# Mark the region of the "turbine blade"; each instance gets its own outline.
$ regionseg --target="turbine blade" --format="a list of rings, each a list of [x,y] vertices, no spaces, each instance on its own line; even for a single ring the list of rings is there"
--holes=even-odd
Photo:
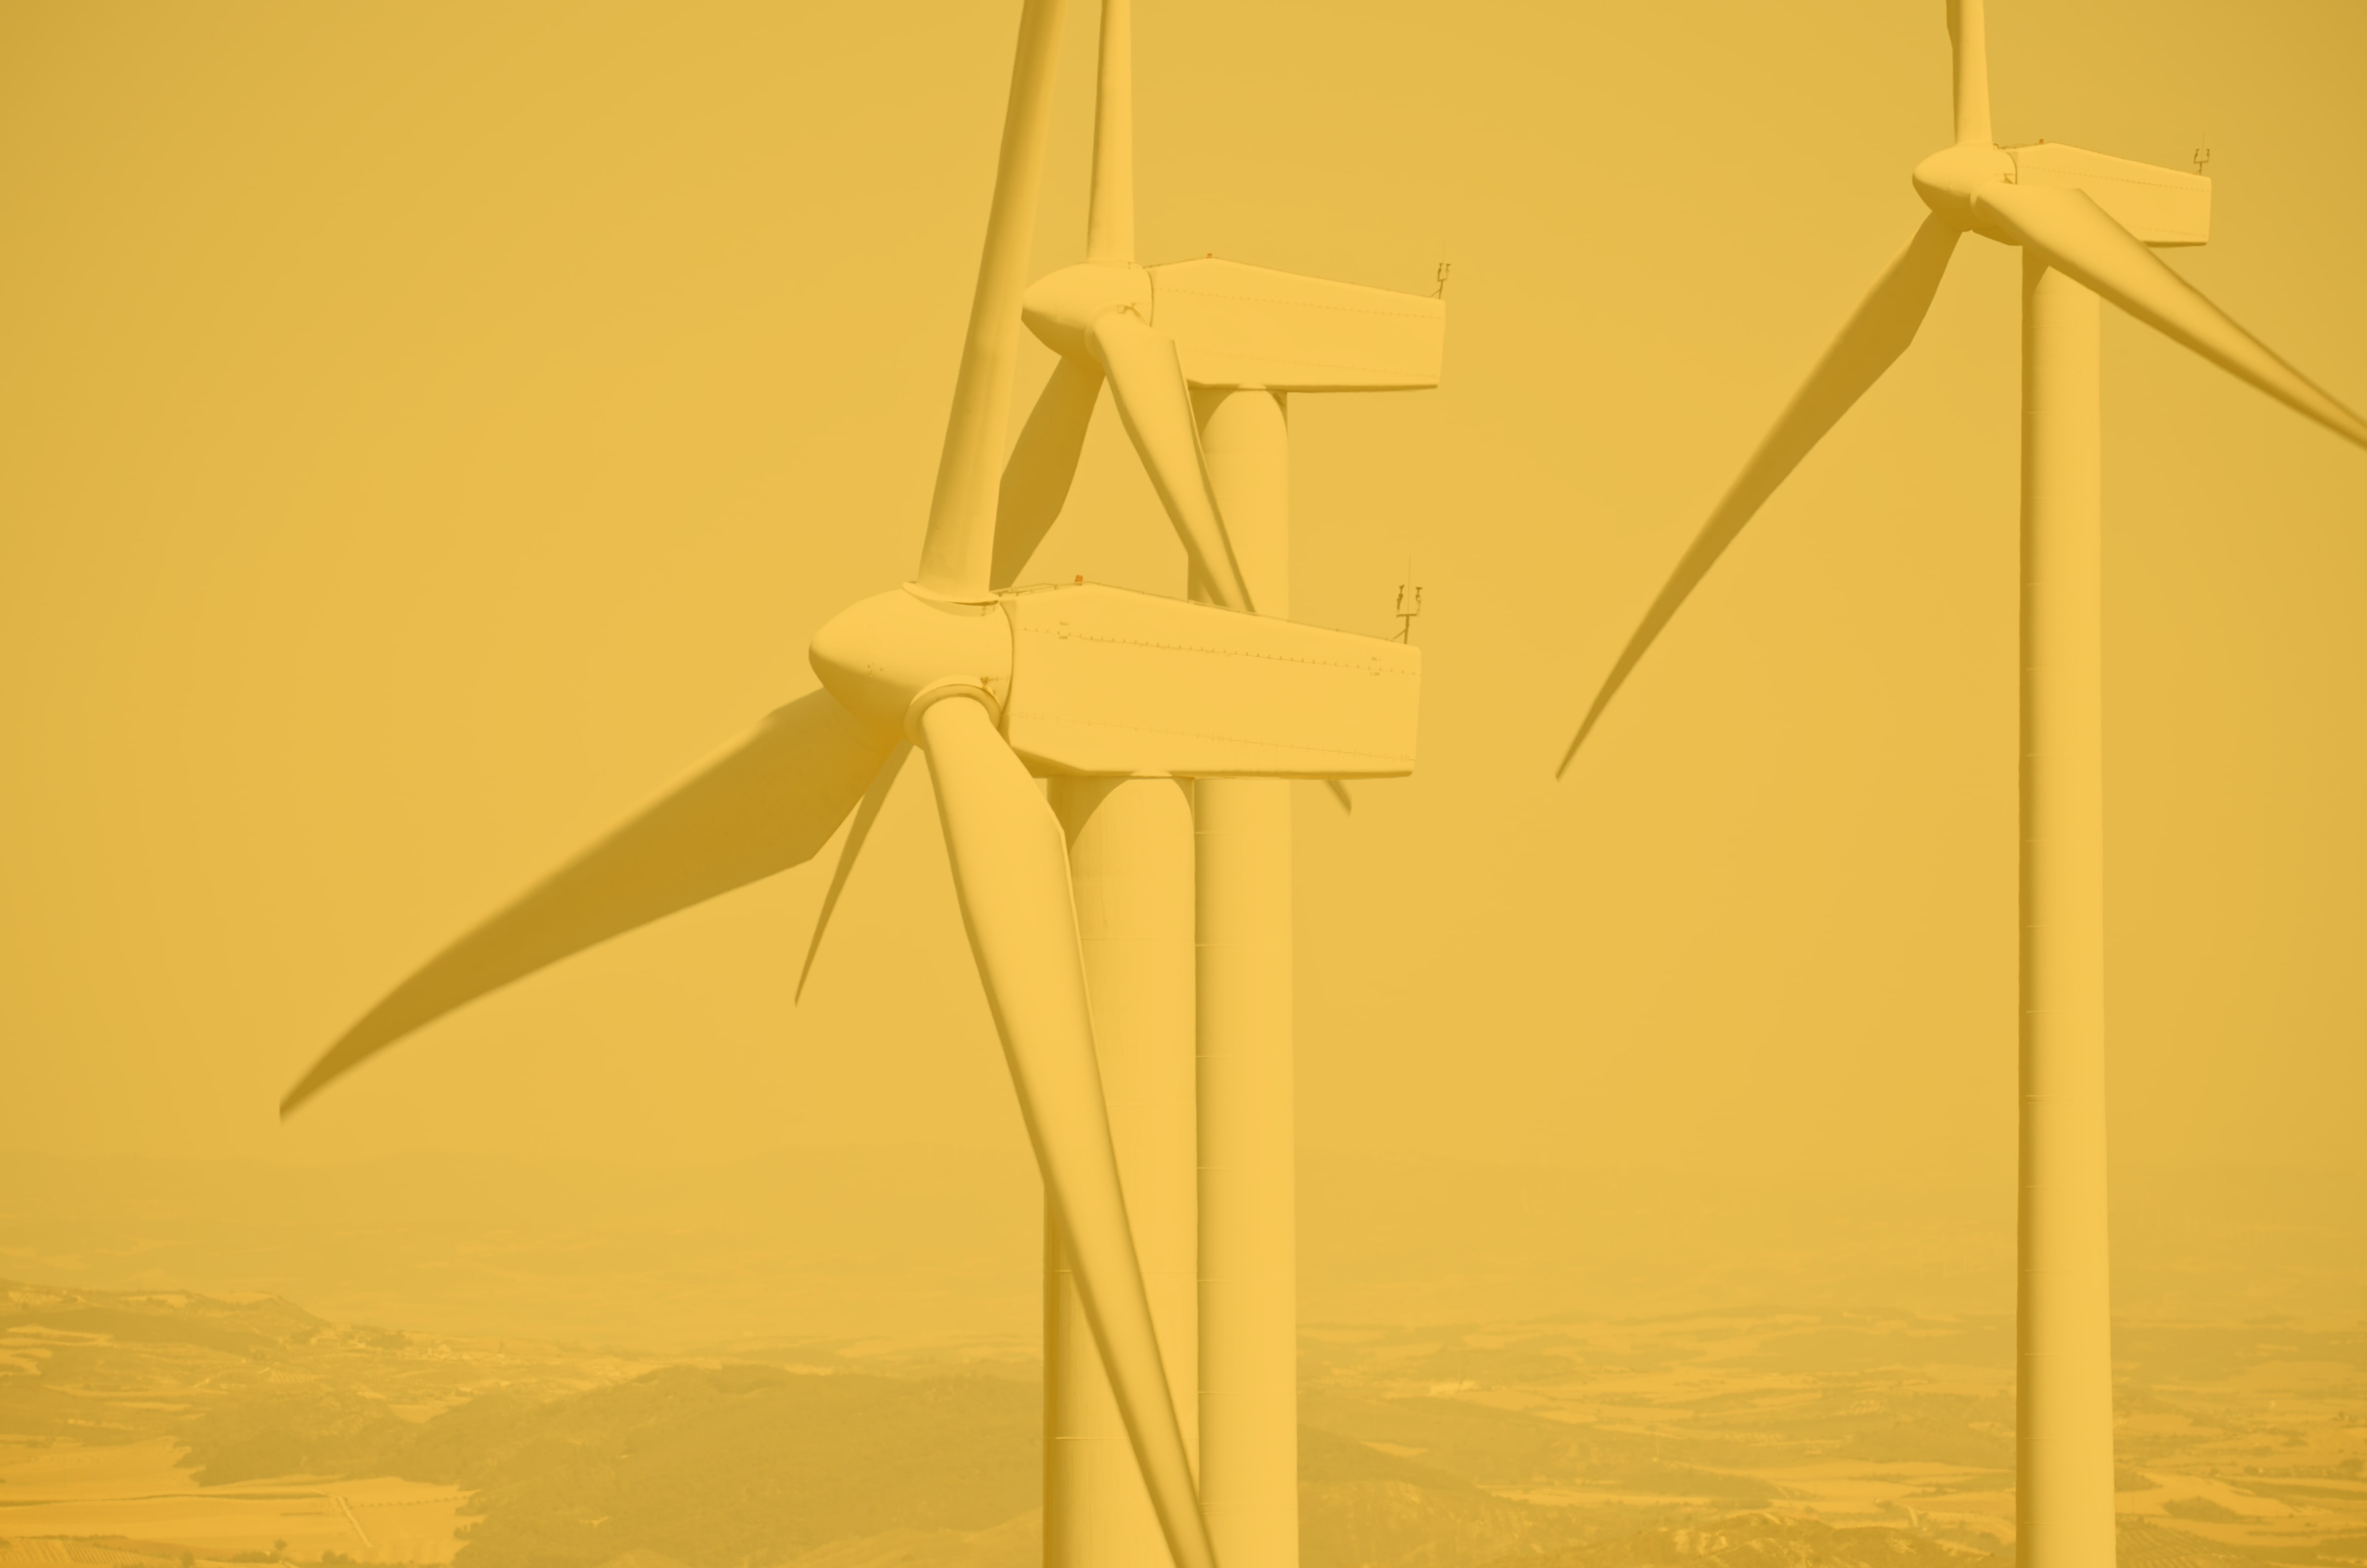
[[[1617,691],[1669,620],[1764,502],[1831,427],[1911,343],[1934,298],[1960,231],[1936,215],[1928,218],[1870,291],[1751,457],[1677,564],[1612,667],[1556,771],[1560,778]]]
[[[1063,834],[1039,790],[980,703],[950,696],[923,709],[920,723],[965,925],[1049,1198],[1072,1260],[1082,1302],[1175,1568],[1215,1568],[1215,1560],[1160,1350],[1128,1221],[1097,1063]]]
[[[2121,309],[2293,409],[2354,443],[2367,447],[2367,422],[2312,382],[2230,319],[2079,189],[1999,184],[1980,187],[1975,202],[2027,248]]]
[[[374,1053],[450,1011],[584,949],[808,859],[821,846],[862,793],[886,750],[827,691],[816,691],[769,714],[750,734],[727,748],[568,864],[429,960],[352,1025],[281,1101],[283,1116]]]
[[[993,488],[997,464],[1002,460],[1020,326],[1019,310],[1031,244],[1064,0],[1025,0],[989,222],[917,576],[923,588],[950,598],[977,601],[987,597],[993,547]]]
[[[1121,418],[1195,571],[1209,586],[1215,601],[1225,608],[1249,612],[1253,606],[1224,526],[1202,450],[1189,392],[1172,336],[1128,311],[1108,311],[1093,323],[1089,339],[1104,369]]]
[[[990,585],[998,590],[1011,585],[1059,515],[1069,494],[1104,378],[1097,364],[1064,357],[1058,360],[1006,463],[1001,483]]]
[[[1089,210],[1087,259],[1130,264],[1135,259],[1131,70],[1131,0],[1102,0],[1098,69]]]
[[[1994,145],[1986,54],[1984,0],[1948,0],[1947,19],[1952,46],[1955,140],[1958,144]]]
[[[830,883],[821,905],[793,998],[793,1003],[800,1000],[832,913],[870,831],[912,748],[908,742],[899,742],[881,764],[856,809]]]

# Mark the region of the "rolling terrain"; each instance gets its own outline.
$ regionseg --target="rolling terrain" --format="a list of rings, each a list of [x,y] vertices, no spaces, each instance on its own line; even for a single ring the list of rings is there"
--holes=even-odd
[[[107,1568],[250,1562],[448,1562],[461,1568],[1019,1568],[1038,1556],[1040,1385],[1025,1350],[811,1342],[751,1355],[653,1356],[333,1323],[277,1298],[0,1287],[0,1568],[76,1562]],[[1304,1341],[1302,1517],[1307,1568],[1768,1564],[1968,1568],[2010,1550],[2011,1325],[2000,1316],[1761,1310],[1619,1319],[1580,1316],[1463,1325],[1310,1327]],[[2120,1331],[2123,1556],[2135,1568],[2367,1562],[2367,1329],[2352,1323],[2287,1321],[2124,1324]]]

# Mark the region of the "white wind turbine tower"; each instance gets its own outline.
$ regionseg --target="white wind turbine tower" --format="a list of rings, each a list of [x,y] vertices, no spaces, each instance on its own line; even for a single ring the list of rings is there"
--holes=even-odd
[[[1209,1530],[1227,1568],[1290,1568],[1297,1561],[1291,807],[1286,780],[1241,770],[1182,788],[1170,777],[1054,778],[1051,797],[1069,828],[1093,1006],[1121,1166],[1178,1408],[1197,1413],[1199,1479]],[[1442,301],[1206,258],[1145,268],[1135,256],[1130,0],[1103,0],[1086,260],[1041,278],[1025,295],[1024,320],[1059,358],[1014,450],[1002,481],[991,582],[1012,584],[1062,510],[1103,381],[1185,551],[1193,598],[1277,618],[1288,612],[1288,393],[1430,388],[1439,381],[1444,312]],[[1046,1560],[1050,1568],[1157,1568],[1167,1561],[1151,1510],[1048,1225]]]
[[[1909,344],[1928,310],[1958,237],[1967,230],[2023,251],[2020,1094],[2017,1549],[2022,1568],[2088,1568],[2112,1561],[2114,1540],[2103,1064],[2100,413],[2100,296],[2338,434],[2367,447],[2367,425],[2248,335],[2146,248],[2203,243],[2208,237],[2209,181],[2060,144],[1997,147],[1989,118],[1982,0],[1951,0],[1955,142],[1917,165],[1912,181],[1931,213],[1858,309],[1704,524],[1621,653],[1560,764],[1564,771],[1613,696],[1693,587],[1793,468]]]
[[[1295,1404],[1289,1193],[1287,779],[1402,776],[1412,768],[1420,655],[1399,644],[1283,621],[1281,406],[1261,390],[1262,418],[1228,419],[1222,388],[1348,390],[1436,384],[1442,312],[1436,302],[1206,260],[1149,270],[1132,264],[1126,5],[1104,17],[1091,260],[1025,290],[1027,324],[1065,355],[996,490],[1063,0],[1025,0],[988,230],[916,581],[854,605],[814,634],[809,657],[821,682],[405,979],[342,1036],[282,1101],[285,1115],[365,1059],[459,1006],[596,943],[807,860],[855,813],[806,963],[898,769],[914,745],[926,754],[963,919],[1047,1190],[1050,1389],[1075,1441],[1049,1478],[1064,1492],[1047,1529],[1057,1561],[1212,1566],[1295,1562]],[[1102,373],[1186,547],[1199,604],[1096,586],[1009,592],[1008,582],[1061,508]],[[1219,505],[1256,528],[1244,573]],[[1178,780],[1197,779],[1195,828]],[[1051,811],[1030,775],[1051,779]]]

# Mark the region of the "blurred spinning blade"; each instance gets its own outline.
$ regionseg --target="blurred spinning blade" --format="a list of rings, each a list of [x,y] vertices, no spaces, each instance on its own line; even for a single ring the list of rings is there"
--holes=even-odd
[[[867,733],[827,691],[816,691],[772,713],[743,739],[724,750],[572,861],[429,960],[355,1023],[280,1102],[283,1117],[379,1051],[458,1007],[591,946],[803,862],[820,850],[862,794],[889,748]]]

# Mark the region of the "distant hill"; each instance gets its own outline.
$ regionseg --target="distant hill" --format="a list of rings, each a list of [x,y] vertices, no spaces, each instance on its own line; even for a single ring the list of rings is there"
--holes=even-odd
[[[460,1568],[596,1568],[624,1557],[629,1568],[727,1568],[786,1562],[826,1543],[900,1529],[984,1531],[1040,1503],[1040,1392],[1036,1383],[991,1375],[893,1376],[746,1363],[651,1365],[547,1345],[469,1341],[334,1324],[275,1298],[220,1300],[185,1292],[117,1295],[0,1281],[0,1353],[18,1361],[17,1375],[0,1376],[0,1435],[91,1443],[170,1436],[187,1446],[186,1461],[209,1486],[288,1475],[389,1475],[467,1488],[477,1517],[457,1561]]]
[[[902,1376],[857,1371],[821,1350],[803,1367],[720,1361],[657,1364],[540,1342],[468,1339],[337,1324],[273,1297],[211,1298],[190,1292],[108,1293],[0,1281],[0,1358],[14,1358],[18,1375],[0,1375],[0,1440],[126,1444],[163,1437],[180,1442],[199,1483],[217,1487],[283,1477],[390,1476],[467,1489],[472,1519],[453,1568],[1025,1568],[1039,1552],[1041,1387],[999,1365],[957,1376],[891,1359]],[[1569,1512],[1491,1496],[1467,1476],[1389,1456],[1367,1443],[1310,1428],[1302,1434],[1308,1568],[1471,1560],[1475,1553],[1537,1550],[1586,1538]],[[0,1564],[169,1568],[183,1549],[168,1543],[0,1541]]]
[[[0,1433],[14,1437],[108,1445],[169,1437],[187,1446],[200,1481],[211,1483],[270,1475],[393,1473],[392,1456],[409,1453],[437,1415],[484,1399],[527,1406],[639,1376],[658,1364],[534,1341],[477,1341],[333,1323],[277,1298],[255,1295],[212,1297],[191,1291],[104,1292],[0,1280]]]
[[[453,1568],[1029,1568],[1040,1553],[1040,1384],[1025,1359],[853,1344],[776,1347],[764,1358],[641,1358],[536,1340],[457,1336],[335,1322],[277,1298],[0,1284],[0,1568],[229,1568],[232,1564],[440,1563],[459,1547]],[[1302,1338],[1300,1494],[1305,1568],[1972,1568],[2011,1541],[2012,1336],[2006,1316],[1740,1310],[1709,1313],[1309,1329]],[[2114,1338],[2124,1562],[2131,1568],[2227,1568],[2246,1561],[2355,1562],[2367,1539],[2367,1324],[2290,1320],[2121,1324]]]
[[[899,1528],[981,1530],[1025,1513],[1040,1500],[1040,1394],[1028,1386],[981,1377],[901,1381],[856,1375],[802,1375],[758,1366],[675,1367],[538,1407],[483,1399],[428,1422],[395,1472],[471,1486],[481,1512],[456,1568],[595,1568],[628,1551],[657,1552],[694,1568],[781,1562],[825,1543]]]

